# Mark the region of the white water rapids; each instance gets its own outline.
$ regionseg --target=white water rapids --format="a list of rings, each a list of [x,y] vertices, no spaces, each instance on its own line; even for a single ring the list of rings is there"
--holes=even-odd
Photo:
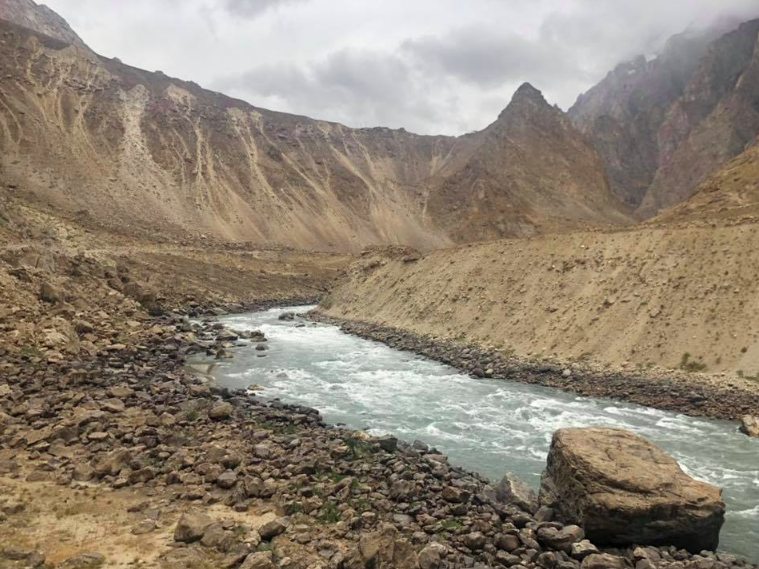
[[[261,397],[274,398],[319,409],[326,421],[377,434],[391,434],[410,442],[418,438],[448,455],[452,463],[497,480],[509,470],[537,488],[552,434],[557,428],[577,426],[608,426],[633,430],[673,455],[689,475],[723,488],[728,515],[721,534],[720,550],[741,554],[759,563],[759,441],[740,434],[734,422],[705,420],[621,402],[582,397],[552,389],[499,380],[479,380],[460,373],[451,367],[341,332],[337,327],[302,321],[280,321],[277,316],[286,311],[307,311],[309,306],[222,317],[218,320],[235,330],[262,330],[268,339],[268,351],[256,351],[253,346],[236,349],[234,359],[217,361],[197,357],[194,363],[213,363],[212,372],[220,384],[232,388],[246,388],[254,383],[264,388]]]

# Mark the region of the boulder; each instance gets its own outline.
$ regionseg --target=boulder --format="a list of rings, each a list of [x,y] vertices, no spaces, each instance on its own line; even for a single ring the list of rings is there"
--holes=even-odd
[[[61,568],[70,569],[98,569],[103,566],[106,560],[103,554],[95,552],[87,552],[68,559],[60,565]]]
[[[202,512],[193,510],[185,513],[181,516],[176,526],[174,534],[174,541],[185,543],[190,543],[198,541],[202,539],[207,529],[213,524],[213,520]]]
[[[759,438],[759,417],[755,416],[747,415],[741,418],[740,431],[750,437]]]
[[[273,561],[272,553],[269,551],[264,552],[258,552],[250,554],[243,562],[239,569],[274,569],[275,565]]]
[[[545,470],[542,475],[539,499],[541,504],[553,508],[562,521],[582,526],[589,540],[601,544],[624,545],[632,544],[671,545],[694,552],[717,549],[719,533],[724,520],[725,506],[719,488],[693,479],[685,473],[671,456],[638,435],[621,429],[594,428],[559,429],[553,437]]]
[[[582,561],[581,569],[628,569],[628,565],[624,558],[608,554],[591,554]]]
[[[219,401],[214,404],[208,413],[209,417],[214,420],[224,420],[230,418],[234,411],[234,408],[231,404],[224,402]]]
[[[113,451],[98,461],[94,469],[95,473],[99,476],[117,476],[121,471],[127,467],[132,459],[132,454],[130,450],[121,448]]]
[[[528,513],[533,514],[538,510],[538,500],[533,489],[514,474],[509,472],[502,479],[496,488],[495,492],[497,501],[506,504],[512,504],[517,506]]]
[[[54,286],[47,282],[43,282],[40,288],[39,295],[40,300],[49,303],[54,304],[59,303],[62,299],[62,293]]]
[[[584,536],[584,532],[579,526],[573,525],[569,525],[560,529],[553,527],[542,527],[537,531],[538,540],[549,548],[555,550],[560,550],[570,554],[572,550],[573,545],[583,540]]]
[[[259,529],[259,533],[262,539],[268,540],[284,533],[289,525],[289,519],[284,517],[272,520],[266,523]]]

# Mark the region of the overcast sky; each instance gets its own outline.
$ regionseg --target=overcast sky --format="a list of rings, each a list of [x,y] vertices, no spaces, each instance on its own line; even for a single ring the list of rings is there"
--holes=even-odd
[[[103,55],[119,57],[125,63],[186,79],[246,100],[257,106],[337,121],[352,126],[391,126],[422,133],[458,134],[482,128],[494,120],[522,82],[528,81],[543,92],[548,101],[567,109],[580,93],[602,78],[615,64],[639,53],[653,54],[668,36],[720,16],[759,17],[758,0],[134,0],[43,0],[68,21],[89,46]]]

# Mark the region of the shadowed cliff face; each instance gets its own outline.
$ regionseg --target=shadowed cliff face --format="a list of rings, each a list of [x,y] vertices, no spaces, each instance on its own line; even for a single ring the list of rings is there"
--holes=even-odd
[[[659,168],[641,206],[641,210],[646,216],[683,201],[692,195],[700,183],[730,160],[744,151],[756,138],[759,131],[759,19],[741,25],[738,29],[715,41],[701,60],[682,97],[676,101],[659,130]]]
[[[425,249],[494,236],[515,236],[606,221],[627,222],[621,207],[609,194],[599,158],[561,112],[548,106],[536,90],[524,86],[502,117],[484,131],[463,137],[423,136],[385,128],[353,129],[333,123],[268,111],[161,74],[141,70],[95,55],[89,49],[68,45],[67,25],[58,30],[36,25],[55,39],[0,21],[0,70],[4,78],[0,96],[0,142],[2,174],[19,194],[123,232],[182,236],[203,234],[226,239],[324,249],[353,250],[372,244],[407,244]],[[14,18],[29,25],[40,23],[35,3],[4,1],[3,5],[31,9],[32,16]]]
[[[671,38],[660,56],[648,63],[643,57],[619,66],[595,87],[580,97],[569,113],[576,125],[590,137],[603,158],[610,180],[612,192],[628,204],[639,208],[641,215],[648,217],[663,209],[688,199],[705,178],[745,149],[759,131],[759,107],[756,102],[757,84],[757,39],[759,19],[739,25],[725,22],[702,32],[688,32]]]

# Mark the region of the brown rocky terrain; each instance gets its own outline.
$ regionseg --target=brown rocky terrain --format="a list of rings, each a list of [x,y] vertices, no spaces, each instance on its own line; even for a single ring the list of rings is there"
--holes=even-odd
[[[580,97],[569,113],[577,126],[590,137],[601,154],[610,177],[612,191],[627,203],[638,207],[641,216],[650,217],[662,210],[687,200],[707,177],[745,150],[756,138],[759,128],[759,116],[756,104],[759,19],[738,25],[724,22],[705,31],[692,31],[673,37],[658,57],[650,61],[642,57],[618,67],[598,85]]]
[[[514,479],[494,487],[479,476],[454,467],[435,449],[325,425],[316,411],[227,390],[185,363],[192,353],[232,358],[237,347],[264,335],[227,330],[210,316],[286,303],[313,302],[334,289],[321,310],[349,321],[345,329],[444,360],[481,377],[506,377],[592,395],[612,396],[707,417],[734,418],[758,408],[755,231],[745,216],[706,228],[683,217],[623,232],[588,228],[629,223],[629,209],[614,198],[591,140],[530,86],[523,86],[496,122],[481,132],[459,137],[418,136],[401,130],[361,129],[261,109],[159,73],[140,70],[94,54],[57,15],[29,0],[0,0],[0,566],[84,569],[103,567],[298,569],[629,568],[724,569],[750,567],[735,555],[623,544],[604,550],[552,507],[539,507]],[[354,257],[342,253],[370,244],[407,243],[427,250],[477,239],[555,234],[457,247],[423,256],[414,249],[368,250],[336,288]],[[729,167],[713,179],[732,203],[750,200],[751,191]],[[716,206],[705,185],[688,207]],[[735,167],[750,176],[753,155]],[[676,373],[648,369],[650,365],[682,368]],[[702,367],[728,375],[698,375]]]
[[[33,27],[36,31],[0,22],[0,72],[4,79],[0,94],[0,177],[17,195],[69,214],[78,213],[110,228],[131,235],[168,234],[186,237],[204,234],[228,240],[345,251],[376,243],[410,244],[425,249],[494,236],[515,236],[600,223],[628,223],[624,208],[611,196],[597,154],[561,112],[548,106],[534,89],[526,85],[497,122],[481,132],[460,137],[424,136],[383,128],[353,129],[337,124],[260,109],[157,72],[139,70],[67,42],[67,29],[52,35],[47,24],[41,26],[32,2],[3,1],[14,22]]]
[[[734,224],[754,221],[759,214],[759,145],[754,145],[724,166],[708,178],[701,184],[692,198],[664,212],[652,221],[653,224],[700,224],[704,225],[723,224]]]
[[[612,197],[600,158],[588,140],[579,135],[565,114],[547,103],[540,92],[529,84],[524,84],[516,92],[512,101],[493,124],[467,141],[470,147],[452,158],[452,165],[446,166],[436,182],[428,204],[428,212],[435,219],[439,219],[457,241],[485,240],[511,236],[527,236],[543,230],[559,231],[594,225],[625,224],[631,221],[624,208]]]

